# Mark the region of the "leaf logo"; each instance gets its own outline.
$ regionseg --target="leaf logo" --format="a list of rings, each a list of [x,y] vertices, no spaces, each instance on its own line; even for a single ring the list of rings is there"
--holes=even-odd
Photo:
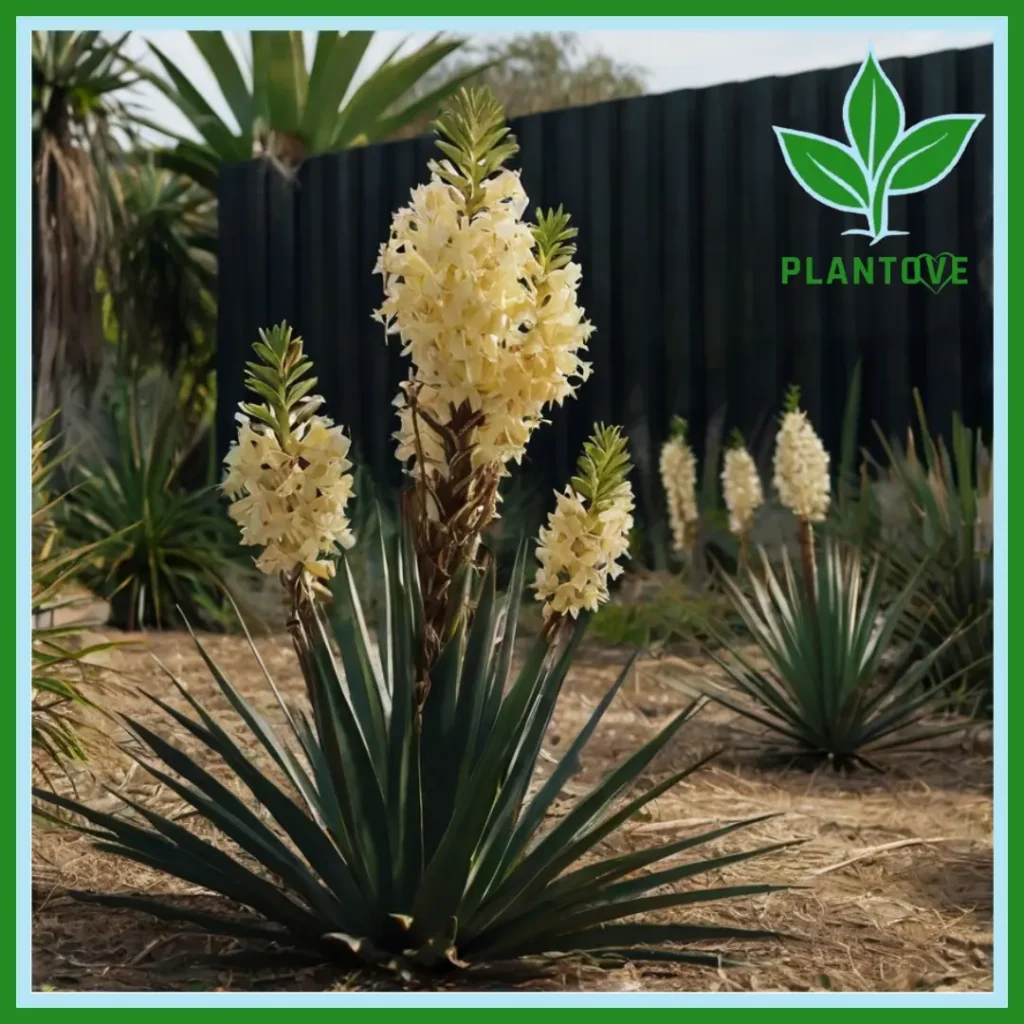
[[[907,130],[902,100],[870,49],[845,96],[843,114],[849,145],[810,133],[773,126],[788,168],[805,191],[820,202],[832,208],[865,216],[868,227],[846,230],[843,235],[867,235],[872,245],[887,237],[908,233],[888,229],[888,197],[924,191],[945,178],[955,167],[984,114],[955,114],[925,119]]]

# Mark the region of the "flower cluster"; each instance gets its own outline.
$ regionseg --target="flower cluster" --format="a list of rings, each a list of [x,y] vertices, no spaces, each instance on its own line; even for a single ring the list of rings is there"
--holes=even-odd
[[[675,550],[682,555],[692,546],[694,531],[699,519],[699,510],[696,491],[697,487],[696,458],[686,439],[686,426],[684,421],[676,419],[672,437],[663,445],[660,456],[660,472],[666,497]]]
[[[397,401],[400,419],[398,458],[422,460],[447,475],[445,447],[439,429],[450,424],[459,409],[476,415],[472,459],[473,466],[521,459],[530,434],[543,420],[544,410],[573,394],[577,382],[586,379],[590,367],[579,358],[592,330],[576,300],[581,268],[567,258],[572,248],[561,244],[553,258],[542,230],[522,220],[529,202],[517,173],[503,168],[478,183],[447,159],[431,163],[431,182],[413,189],[410,204],[395,214],[389,239],[382,245],[375,271],[383,277],[385,300],[374,316],[384,324],[388,335],[398,335],[412,361],[410,377]],[[564,231],[568,218],[559,214],[560,244],[574,233]]]
[[[316,416],[293,433],[286,452],[272,429],[261,425],[254,426],[246,415],[238,413],[239,436],[226,457],[228,473],[221,487],[234,500],[229,509],[230,517],[241,526],[242,543],[265,548],[255,564],[266,574],[290,573],[300,565],[313,576],[324,580],[333,574],[333,563],[323,557],[351,547],[355,541],[344,509],[354,492],[348,457],[350,439],[326,417]]]
[[[540,564],[533,584],[537,599],[544,602],[543,613],[545,621],[567,615],[575,619],[582,610],[595,611],[609,596],[608,583],[624,571],[618,560],[628,553],[634,503],[631,485],[624,479],[629,467],[624,440],[617,428],[600,428],[586,446],[580,462],[580,473],[562,493],[556,493],[556,507],[541,530],[536,554]]]
[[[763,504],[763,490],[755,461],[747,449],[740,444],[726,450],[722,474],[723,495],[729,515],[729,530],[738,537],[745,537],[753,522],[755,512]]]
[[[242,543],[264,548],[255,565],[266,574],[290,574],[302,568],[317,580],[333,577],[334,565],[328,558],[356,542],[344,511],[354,492],[349,458],[350,440],[328,417],[313,414],[323,400],[310,394],[316,378],[301,379],[311,366],[303,357],[301,338],[293,338],[290,329],[283,325],[261,335],[255,349],[263,362],[248,364],[247,386],[268,400],[263,404],[243,404],[236,418],[240,424],[238,438],[225,457],[227,472],[221,488],[233,500],[228,513],[241,528]]]
[[[791,402],[792,407],[784,414],[776,441],[773,484],[783,505],[788,508],[799,518],[807,522],[824,521],[830,502],[829,456],[804,412],[795,407],[795,402]]]
[[[574,618],[583,610],[595,611],[608,597],[608,581],[620,575],[624,568],[617,562],[628,550],[632,524],[633,494],[629,482],[622,484],[610,507],[603,512],[594,513],[570,486],[556,496],[556,508],[549,516],[547,527],[541,528],[537,555],[540,565],[534,583],[537,598],[545,603],[543,611],[545,621],[556,615],[569,615]]]

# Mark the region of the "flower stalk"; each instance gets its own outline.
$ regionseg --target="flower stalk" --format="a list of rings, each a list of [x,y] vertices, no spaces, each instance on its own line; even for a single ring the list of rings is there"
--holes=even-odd
[[[296,615],[314,599],[330,597],[324,582],[334,577],[334,556],[355,543],[345,509],[354,492],[348,438],[329,418],[316,414],[324,399],[312,393],[318,379],[308,376],[313,364],[305,358],[302,341],[284,323],[264,333],[254,347],[257,359],[247,364],[246,385],[262,402],[240,403],[238,438],[225,459],[227,472],[221,488],[233,500],[228,513],[240,526],[242,543],[263,548],[255,566],[265,573],[279,576],[289,605]]]
[[[773,482],[782,504],[791,510],[798,519],[801,561],[807,594],[813,612],[816,600],[816,573],[813,523],[824,521],[831,498],[828,454],[805,413],[800,408],[800,390],[795,384],[788,391],[776,443]]]
[[[618,561],[627,554],[632,526],[633,492],[626,478],[631,469],[626,440],[619,428],[599,425],[585,445],[577,466],[577,473],[562,493],[556,492],[556,507],[540,532],[537,553],[539,566],[533,586],[537,599],[542,601],[546,635],[553,640],[563,621],[576,619],[582,611],[595,611],[609,596],[608,583],[622,573],[623,567]]]
[[[424,600],[423,640],[418,662],[423,685],[450,632],[468,612],[460,579],[479,570],[480,533],[498,515],[498,488],[510,462],[519,461],[547,409],[572,396],[591,368],[579,357],[593,331],[576,299],[581,271],[573,261],[575,232],[563,210],[538,213],[536,225],[523,219],[528,202],[518,174],[504,165],[519,150],[500,105],[487,90],[463,90],[435,124],[442,159],[430,162],[431,181],[412,190],[410,203],[394,215],[389,239],[381,248],[376,270],[383,278],[384,302],[375,315],[389,335],[398,335],[412,366],[399,396],[398,458],[406,463],[412,484],[403,498],[403,515],[411,523]]]
[[[757,510],[763,503],[763,491],[757,467],[738,430],[734,430],[728,447],[725,453],[722,474],[723,494],[729,517],[729,529],[739,540],[739,562],[742,569],[749,569],[747,539]]]
[[[672,421],[670,436],[662,447],[659,464],[663,487],[665,491],[675,552],[685,559],[689,558],[696,538],[699,521],[699,507],[697,499],[697,460],[687,440],[688,423],[677,415]]]

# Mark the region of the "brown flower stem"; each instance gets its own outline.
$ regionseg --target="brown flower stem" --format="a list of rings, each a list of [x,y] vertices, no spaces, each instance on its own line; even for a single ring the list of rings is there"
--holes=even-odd
[[[816,569],[814,549],[814,536],[812,524],[806,519],[801,519],[799,527],[799,539],[802,569],[806,591],[812,616],[817,624],[816,591]]]
[[[430,691],[429,671],[446,641],[467,610],[449,607],[452,600],[461,601],[462,595],[453,592],[452,582],[465,569],[475,568],[479,558],[480,531],[496,516],[498,469],[490,465],[474,467],[473,456],[481,414],[471,409],[467,403],[452,409],[449,422],[443,425],[417,407],[415,394],[410,394],[414,422],[421,417],[425,426],[435,432],[444,445],[448,475],[431,474],[420,445],[417,459],[419,474],[403,506],[403,512],[412,527],[423,600],[422,648],[418,654],[416,694],[417,709],[421,709]]]

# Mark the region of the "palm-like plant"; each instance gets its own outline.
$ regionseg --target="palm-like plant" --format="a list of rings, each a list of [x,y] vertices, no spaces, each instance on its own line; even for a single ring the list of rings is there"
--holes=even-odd
[[[133,66],[121,53],[127,34],[113,41],[104,40],[98,31],[82,32],[33,32],[32,42],[33,199],[35,232],[33,275],[33,344],[37,415],[44,416],[58,403],[69,378],[93,382],[100,366],[102,334],[100,308],[95,288],[97,271],[105,268],[109,245],[120,213],[113,171],[121,147],[117,131],[129,125],[129,111],[123,97],[138,78]]]
[[[959,680],[959,698],[966,704],[990,711],[992,686],[993,490],[990,455],[983,444],[980,431],[971,431],[954,413],[950,449],[942,438],[932,438],[919,392],[914,392],[924,461],[919,458],[912,430],[905,450],[896,442],[887,442],[876,426],[894,477],[906,495],[910,521],[897,534],[892,546],[895,570],[907,579],[922,562],[929,566],[920,592],[908,608],[907,635],[915,635],[921,650],[927,652],[955,633],[956,641],[946,644],[929,682],[936,684],[951,677]]]
[[[794,571],[785,551],[778,576],[762,549],[762,575],[750,573],[751,598],[732,578],[722,578],[725,588],[766,663],[764,668],[734,644],[730,657],[711,654],[746,701],[737,700],[724,686],[711,690],[717,701],[773,732],[783,753],[831,761],[838,768],[871,763],[872,754],[906,747],[954,730],[957,725],[925,723],[942,706],[943,694],[923,689],[922,683],[954,638],[949,638],[920,657],[912,644],[893,667],[882,667],[908,611],[920,590],[920,569],[887,606],[883,602],[885,572],[879,559],[866,568],[859,550],[828,539],[808,581]]]
[[[129,342],[133,357],[159,361],[171,368],[180,366],[185,356],[201,363],[212,351],[216,306],[216,255],[217,235],[216,204],[207,192],[185,178],[154,166],[151,160],[126,165],[119,177],[126,216],[124,227],[116,239],[110,285],[119,336],[124,344]]]
[[[203,142],[178,137],[176,148],[160,156],[164,166],[182,173],[211,192],[215,192],[218,166],[264,155],[286,170],[295,169],[307,156],[386,139],[407,124],[434,113],[445,98],[486,65],[476,65],[447,77],[424,95],[412,97],[411,90],[427,72],[463,44],[461,40],[435,36],[409,54],[400,57],[401,44],[357,86],[352,86],[374,33],[319,31],[312,63],[308,65],[301,31],[255,31],[250,34],[252,64],[248,82],[222,31],[194,31],[189,35],[212,73],[238,127],[231,126],[220,117],[182,71],[154,43],[149,44],[167,77],[152,75],[148,77],[192,123]]]

